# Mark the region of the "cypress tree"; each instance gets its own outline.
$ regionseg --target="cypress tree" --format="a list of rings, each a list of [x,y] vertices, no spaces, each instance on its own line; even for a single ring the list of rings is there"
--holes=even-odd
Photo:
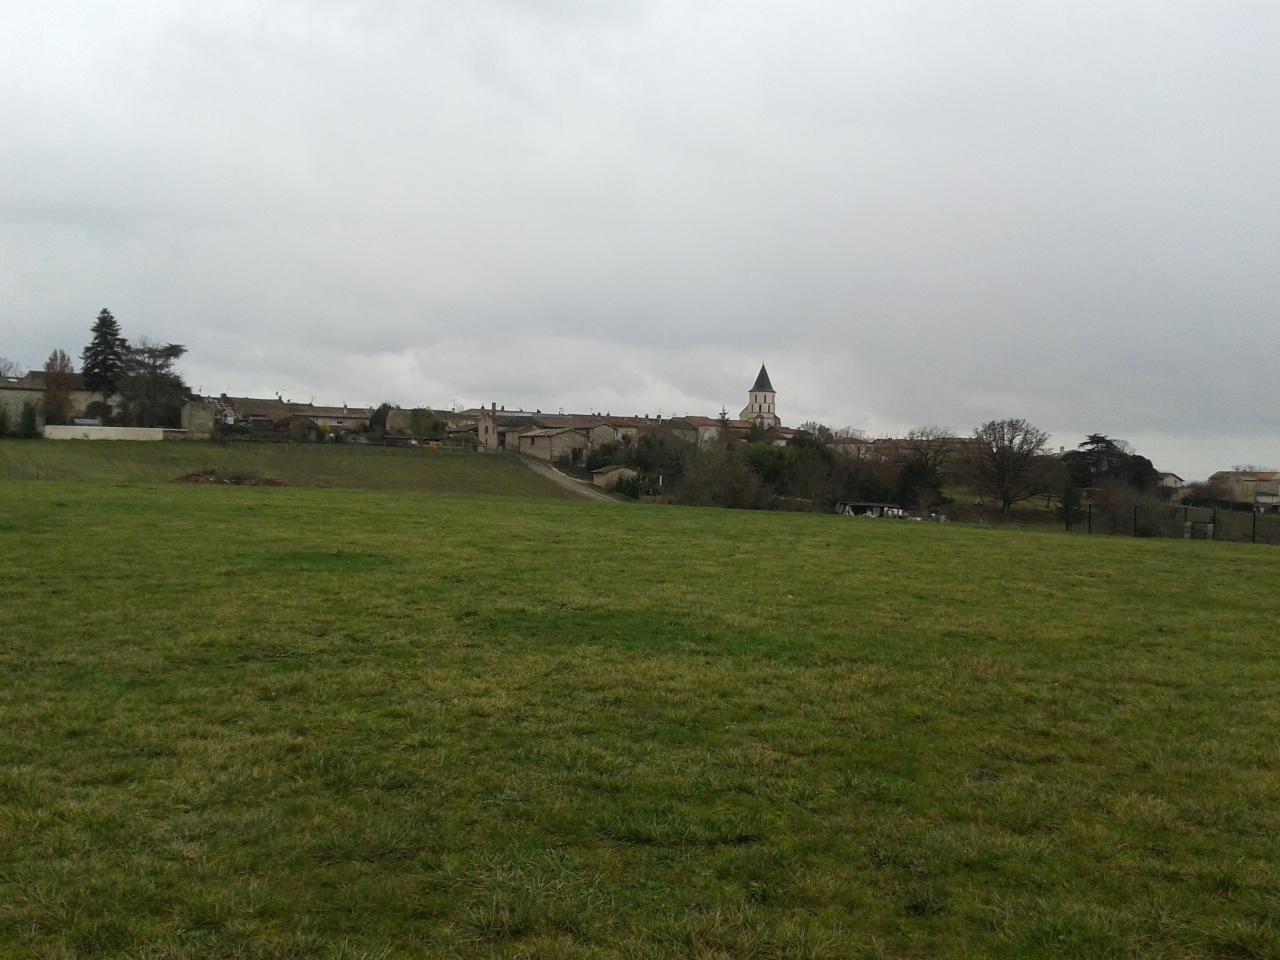
[[[22,405],[20,420],[20,434],[23,438],[32,439],[39,436],[38,413],[38,406],[32,402],[27,402]]]
[[[117,385],[125,370],[128,352],[128,343],[120,335],[119,325],[109,310],[103,307],[92,327],[92,337],[82,354],[82,377],[87,390],[101,393],[105,402],[117,389]]]

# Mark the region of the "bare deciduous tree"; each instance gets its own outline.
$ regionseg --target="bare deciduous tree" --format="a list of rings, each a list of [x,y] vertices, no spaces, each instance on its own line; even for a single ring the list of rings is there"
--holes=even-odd
[[[44,394],[43,403],[46,423],[55,424],[65,424],[71,415],[71,394],[74,387],[74,367],[68,354],[60,349],[54,349],[44,365]]]
[[[975,429],[972,443],[965,457],[965,468],[970,480],[981,495],[999,501],[1001,512],[1007,513],[1014,503],[1020,502],[1044,492],[1049,481],[1049,473],[1044,468],[1043,457],[1048,439],[1048,434],[1019,418],[988,421]]]
[[[810,434],[819,442],[826,443],[834,438],[834,431],[829,427],[819,422],[810,420],[800,424],[799,429]]]
[[[941,480],[957,454],[958,444],[953,431],[934,425],[925,425],[910,430],[906,436],[908,458],[919,464],[928,475]]]

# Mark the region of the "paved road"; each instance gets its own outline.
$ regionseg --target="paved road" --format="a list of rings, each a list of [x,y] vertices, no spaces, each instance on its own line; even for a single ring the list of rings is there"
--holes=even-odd
[[[614,504],[620,503],[616,499],[604,493],[587,483],[565,475],[548,464],[521,455],[519,459],[535,472],[542,475],[563,488],[579,495],[587,499]]]

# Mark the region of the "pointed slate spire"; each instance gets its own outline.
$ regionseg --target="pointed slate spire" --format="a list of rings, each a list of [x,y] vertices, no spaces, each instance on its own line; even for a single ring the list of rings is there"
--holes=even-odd
[[[754,385],[749,389],[753,392],[776,392],[772,386],[765,366],[762,364]]]

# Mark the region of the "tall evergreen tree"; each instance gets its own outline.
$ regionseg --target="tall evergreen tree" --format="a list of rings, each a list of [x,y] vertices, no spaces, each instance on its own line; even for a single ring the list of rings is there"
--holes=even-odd
[[[132,426],[149,427],[177,427],[180,422],[182,406],[189,392],[174,364],[187,350],[180,344],[164,344],[142,337],[127,353],[125,367],[119,383],[119,391],[123,400],[123,416],[126,423]]]
[[[120,336],[120,327],[108,308],[103,307],[92,327],[92,337],[82,354],[82,376],[86,389],[102,394],[105,403],[116,390],[127,365],[129,349],[127,341]]]

